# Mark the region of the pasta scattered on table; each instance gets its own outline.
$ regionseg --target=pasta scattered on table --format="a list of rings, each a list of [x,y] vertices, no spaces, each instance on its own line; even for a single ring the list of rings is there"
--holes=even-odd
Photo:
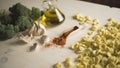
[[[89,24],[90,24],[94,25],[89,29],[91,29],[90,32],[87,33],[89,34],[84,37],[78,42],[72,45],[71,48],[78,56],[75,60],[74,62],[68,61],[68,63],[63,63],[66,64],[70,63],[72,65],[73,64],[74,64],[72,68],[115,68],[120,68],[120,22],[116,22],[113,18],[108,19],[109,22],[103,27],[97,28],[97,26],[99,23],[97,19],[91,20],[92,19],[88,16],[84,17],[80,15],[76,15],[74,18],[78,20],[80,24],[84,24],[85,22]],[[92,37],[91,36],[93,33],[94,35],[94,32],[98,32]],[[64,68],[70,68],[72,67],[69,67],[70,65],[68,65]]]

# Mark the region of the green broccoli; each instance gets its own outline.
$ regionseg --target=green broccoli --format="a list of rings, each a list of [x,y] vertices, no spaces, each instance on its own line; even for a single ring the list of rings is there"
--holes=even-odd
[[[3,31],[4,33],[5,25],[3,25],[0,21],[0,35]]]
[[[15,18],[21,16],[28,16],[29,17],[31,13],[31,10],[20,3],[18,3],[9,8],[9,10],[13,15]]]
[[[31,27],[32,25],[32,20],[29,18],[25,16],[20,16],[16,21],[16,25],[18,25],[21,32],[22,31],[23,31]]]
[[[31,17],[33,20],[37,20],[40,16],[42,16],[44,12],[42,11],[38,8],[32,7],[31,16]]]
[[[0,34],[0,40],[5,40],[13,37],[16,33],[14,30],[14,26],[9,24],[7,25],[0,24],[0,32],[1,36]]]
[[[10,24],[13,22],[12,17],[10,15],[6,14],[0,18],[1,23],[5,25]]]
[[[1,21],[0,23],[0,40],[4,40],[5,34],[4,36],[5,25],[1,24]]]
[[[13,25],[9,25],[9,23],[5,28],[5,33],[4,33],[6,37],[4,38],[8,39],[13,37],[16,33],[14,30],[14,26]]]
[[[43,11],[40,10],[40,9],[33,7],[32,6],[32,10],[31,10],[25,6],[20,3],[18,3],[9,8],[9,11],[12,13],[9,13],[9,14],[5,12],[6,11],[2,9],[1,11],[0,9],[0,40],[5,40],[11,38],[17,33],[25,30],[31,27],[32,27],[33,23],[33,21],[37,20],[39,17],[43,15]]]
[[[4,9],[0,9],[0,17],[4,16],[5,12],[5,10]]]
[[[19,27],[20,26],[16,25],[14,26],[14,30],[16,33],[20,31]]]
[[[12,16],[10,14],[6,13],[7,12],[3,9],[1,9],[0,12],[0,19],[1,23],[5,25],[10,24],[13,22]]]

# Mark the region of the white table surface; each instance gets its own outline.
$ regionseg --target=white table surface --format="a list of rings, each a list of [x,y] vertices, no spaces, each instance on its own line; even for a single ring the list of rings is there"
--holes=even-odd
[[[67,44],[66,42],[65,48],[56,47],[54,46],[49,48],[45,48],[41,45],[38,46],[40,47],[36,50],[32,52],[28,52],[28,50],[33,43],[34,42],[32,42],[28,44],[23,44],[19,42],[18,42],[16,38],[14,38],[4,41],[0,41],[0,64],[0,68],[52,68],[52,65],[59,61],[61,61],[61,62],[65,60],[65,58],[70,57],[75,58],[76,56],[76,54],[68,48],[70,45],[78,41],[85,35],[86,35],[89,30],[86,28],[83,30],[80,29],[70,34],[67,39]],[[116,21],[120,21],[120,9],[116,8],[111,8],[107,6],[100,5],[86,2],[74,0],[58,0],[58,4],[57,4],[60,9],[64,13],[66,18],[63,24],[60,25],[54,28],[48,29],[47,28],[47,32],[50,38],[55,37],[61,35],[61,33],[65,30],[74,26],[77,25],[80,27],[81,27],[78,23],[77,21],[72,19],[72,16],[78,13],[82,14],[84,16],[91,16],[92,19],[96,18],[99,19],[100,23],[100,25],[104,25],[107,21],[107,19],[111,17],[115,19]],[[40,8],[40,0],[0,0],[0,8],[5,9],[9,9],[7,8],[18,2],[20,2],[30,8],[33,6]],[[7,60],[7,62],[3,63],[1,61],[5,61],[3,60]]]

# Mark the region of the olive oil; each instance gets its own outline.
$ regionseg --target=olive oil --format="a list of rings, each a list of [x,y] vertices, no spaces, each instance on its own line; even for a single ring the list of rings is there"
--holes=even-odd
[[[59,7],[56,7],[55,2],[56,4],[56,0],[44,0],[44,4],[43,2],[45,11],[42,17],[42,23],[45,27],[50,28],[48,27],[53,27],[61,24],[61,22],[62,24],[65,19],[65,18],[64,14],[57,8]]]
[[[46,27],[52,27],[56,26],[60,24],[65,20],[65,16],[64,15],[59,9],[55,8],[53,9],[47,10],[43,16],[42,17],[42,24]]]

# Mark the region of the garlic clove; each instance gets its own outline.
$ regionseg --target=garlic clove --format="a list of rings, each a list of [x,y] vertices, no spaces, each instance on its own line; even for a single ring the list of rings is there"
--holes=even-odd
[[[41,44],[44,44],[49,42],[50,40],[50,38],[46,35],[42,35],[39,41],[40,41]]]
[[[34,23],[32,28],[30,29],[29,34],[32,34],[34,36],[38,36],[42,35],[46,33],[46,29],[45,28],[42,24],[37,22],[36,20],[35,23]]]
[[[32,51],[37,51],[39,49],[39,45],[36,43],[35,43],[30,47],[29,51],[31,52]]]
[[[21,36],[20,39],[21,40],[26,43],[28,43],[33,39],[29,36],[28,35],[24,36]]]

